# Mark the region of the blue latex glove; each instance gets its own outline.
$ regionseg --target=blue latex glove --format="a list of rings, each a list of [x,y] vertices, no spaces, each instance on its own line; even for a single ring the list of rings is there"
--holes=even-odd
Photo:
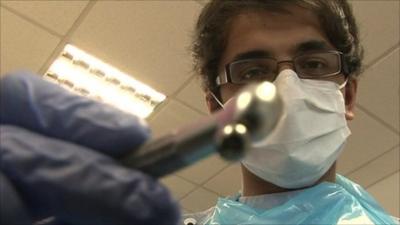
[[[168,191],[156,180],[140,172],[121,167],[114,159],[138,147],[149,137],[149,131],[137,117],[127,114],[105,105],[73,94],[56,85],[48,82],[35,75],[24,73],[6,75],[1,81],[0,98],[0,142],[1,155],[0,162],[0,224],[28,224],[52,216],[58,224],[177,224],[179,217],[178,205],[171,197]]]

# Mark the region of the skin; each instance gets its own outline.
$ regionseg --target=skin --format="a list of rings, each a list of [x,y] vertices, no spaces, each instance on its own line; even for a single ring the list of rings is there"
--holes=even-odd
[[[273,57],[279,61],[284,60],[291,60],[296,54],[300,53],[299,48],[302,44],[309,42],[314,42],[323,43],[325,50],[336,50],[322,30],[316,16],[309,11],[305,9],[293,6],[285,8],[287,12],[270,12],[266,11],[250,12],[244,12],[240,14],[232,20],[228,36],[227,45],[219,66],[219,72],[224,74],[224,66],[233,61],[241,54],[255,50],[268,52]],[[256,176],[242,166],[242,174],[243,196],[250,196],[290,191],[290,190],[279,187]],[[345,115],[347,121],[354,119],[354,111],[357,87],[357,80],[349,80],[346,86],[341,90],[345,99],[346,112]],[[235,95],[244,86],[228,83],[222,85],[220,89],[222,101],[225,102]],[[335,182],[336,166],[335,162],[332,167],[321,178],[316,184],[324,181]],[[288,68],[294,70],[292,63],[279,63],[279,72]],[[215,109],[215,103],[209,98],[207,98],[207,103],[211,112]],[[340,79],[344,80],[343,76],[340,75],[332,79]]]

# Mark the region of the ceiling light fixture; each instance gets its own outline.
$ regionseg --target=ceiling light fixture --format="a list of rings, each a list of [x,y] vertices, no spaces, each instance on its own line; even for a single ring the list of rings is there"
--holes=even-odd
[[[45,74],[43,78],[59,84],[69,90],[80,95],[86,96],[114,106],[124,111],[132,113],[142,118],[146,118],[154,111],[155,107],[165,100],[166,96],[156,91],[152,88],[136,80],[131,76],[122,72],[114,67],[94,57],[72,45],[67,44],[61,54],[53,63]]]

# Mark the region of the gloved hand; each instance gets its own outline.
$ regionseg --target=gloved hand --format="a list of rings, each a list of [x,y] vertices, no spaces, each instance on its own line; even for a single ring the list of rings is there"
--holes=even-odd
[[[149,131],[140,119],[105,105],[74,94],[35,75],[24,73],[6,75],[0,82],[0,132],[0,220],[1,224],[32,224],[47,217],[59,224],[178,224],[179,211],[177,204],[171,197],[168,191],[156,180],[140,172],[121,167],[114,159],[138,147],[149,137]]]

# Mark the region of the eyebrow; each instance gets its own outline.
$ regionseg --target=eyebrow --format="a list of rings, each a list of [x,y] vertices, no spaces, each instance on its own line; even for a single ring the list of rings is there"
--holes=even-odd
[[[299,44],[295,46],[295,51],[297,54],[306,52],[311,51],[328,50],[332,50],[330,46],[324,41],[315,40],[311,40]]]
[[[297,54],[303,53],[311,51],[329,50],[333,50],[329,46],[325,41],[315,40],[311,40],[297,44],[294,48],[294,52]],[[260,58],[269,57],[273,57],[273,55],[270,51],[255,49],[257,50],[253,50],[241,53],[235,56],[233,60],[232,61]]]
[[[248,59],[260,58],[267,57],[272,57],[272,53],[268,51],[262,50],[253,50],[251,51],[250,51],[242,53],[239,54],[234,57],[233,61]]]

